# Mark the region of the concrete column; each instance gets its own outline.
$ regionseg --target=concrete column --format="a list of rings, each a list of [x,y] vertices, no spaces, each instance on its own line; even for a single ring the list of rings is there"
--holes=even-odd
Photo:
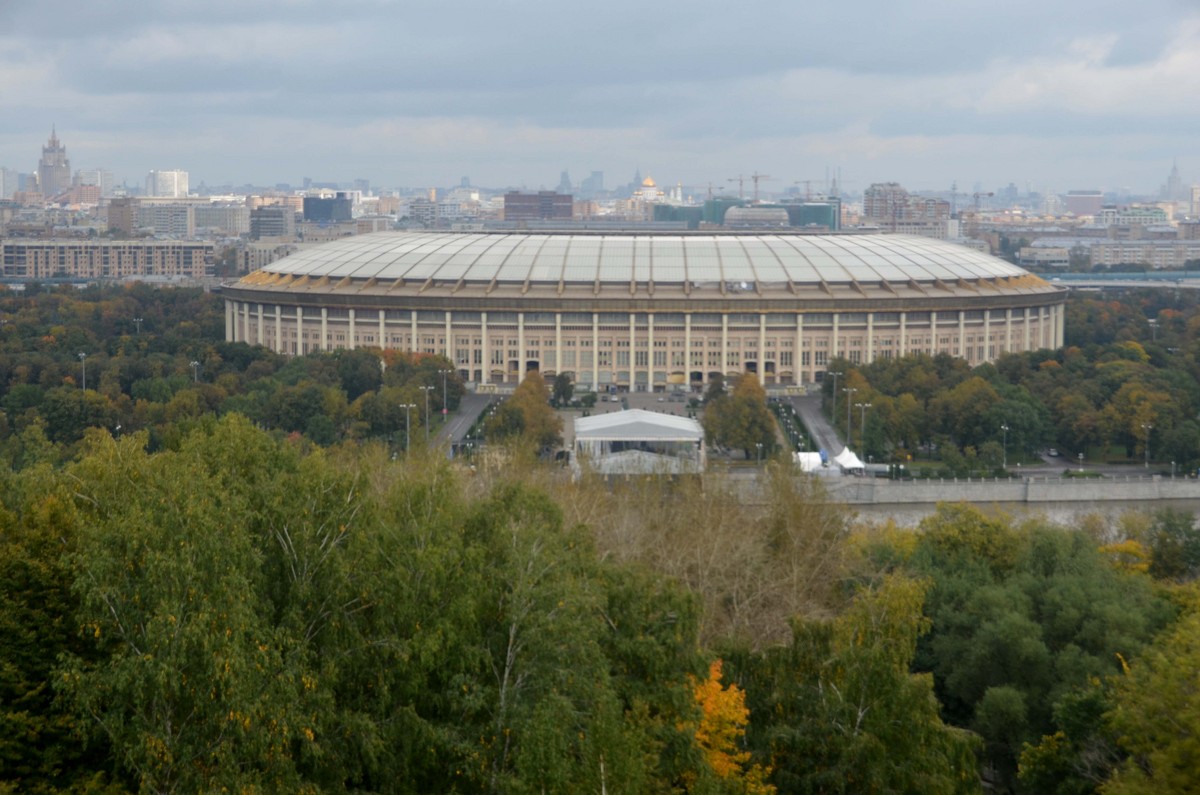
[[[355,309],[351,308],[348,311],[347,347],[352,350],[356,349],[355,332]]]
[[[933,310],[930,314],[930,325],[929,329],[930,337],[930,347],[931,351],[936,352],[938,343],[937,332],[937,312]]]
[[[866,363],[869,364],[874,361],[874,312],[868,312],[867,317],[867,332]]]
[[[446,310],[445,315],[445,356],[452,365],[452,369],[457,369],[457,364],[454,351],[454,341],[452,331],[452,313]]]
[[[226,335],[226,340],[230,342],[236,341],[235,336],[233,301],[226,300],[225,305]]]
[[[959,327],[959,347],[960,355],[969,362],[971,358],[967,353],[966,345],[965,322],[965,312],[961,310],[958,311]]]
[[[240,333],[242,341],[250,343],[251,331],[251,312],[249,303],[241,303],[241,316],[240,320],[241,326]]]
[[[525,378],[526,370],[524,318],[524,312],[518,312],[518,322],[518,383],[522,383]]]
[[[378,311],[378,344],[381,349],[387,349],[386,328],[386,310],[381,308]]]
[[[906,333],[906,324],[907,312],[899,312],[899,325],[898,356],[902,357],[906,355],[907,334]]]
[[[284,354],[285,350],[282,335],[282,306],[279,304],[275,304],[275,352]]]
[[[1055,348],[1062,348],[1065,342],[1065,306],[1061,306],[1055,307],[1055,327],[1056,331]]]
[[[320,318],[320,350],[325,351],[329,349],[328,338],[328,311],[327,307],[322,307]]]
[[[832,360],[838,356],[839,315],[837,312],[832,314],[832,336],[830,346],[829,358]]]
[[[481,312],[481,358],[482,362],[481,379],[481,384],[488,384],[490,375],[490,362],[489,341],[487,323],[487,312]]]
[[[990,361],[992,357],[990,355],[991,342],[990,331],[990,309],[984,309],[984,356],[983,361]]]
[[[256,342],[260,345],[265,345],[264,322],[264,307],[262,303],[257,304],[257,337]]]
[[[303,309],[298,304],[295,309],[296,315],[296,355],[302,355],[305,351],[303,324]]]
[[[813,381],[811,376],[806,378],[807,373],[803,368],[803,332],[804,316],[801,312],[796,314],[796,326],[795,349],[793,356],[793,367],[794,379],[797,385]]]
[[[687,312],[684,316],[685,320],[685,326],[684,330],[685,334],[684,367],[684,382],[689,390],[691,385],[690,376],[691,361],[690,356],[692,350],[691,337],[691,314]]]
[[[654,313],[648,313],[648,347],[647,370],[647,385],[648,391],[653,392],[655,383],[654,378]]]
[[[598,379],[599,367],[598,361],[599,357],[599,313],[593,313],[592,347],[593,371],[593,388],[599,392],[599,381]]]
[[[417,310],[410,310],[410,353],[415,353],[419,350]]]
[[[765,348],[766,334],[766,317],[765,313],[760,313],[758,348],[758,375],[760,382],[765,385],[766,381],[766,352]],[[778,362],[776,374],[778,375]]]
[[[1030,351],[1032,338],[1032,319],[1030,310],[1028,307],[1023,310],[1024,314],[1023,332],[1024,338],[1023,347],[1024,351]]]
[[[1012,331],[1013,311],[1011,307],[1006,310],[1005,327],[1005,335],[1003,352],[1007,353],[1012,351]]]
[[[728,314],[721,314],[722,321],[721,336],[721,367],[720,371],[723,376],[728,376]]]
[[[562,313],[555,313],[555,369],[556,375],[564,372],[563,363],[564,354],[563,353],[562,334],[561,321]],[[572,366],[577,368],[577,365]]]

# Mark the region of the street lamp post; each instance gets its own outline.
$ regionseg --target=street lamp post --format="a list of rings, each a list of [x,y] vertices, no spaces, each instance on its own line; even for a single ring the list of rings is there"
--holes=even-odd
[[[429,443],[429,427],[430,423],[429,408],[429,394],[435,387],[431,385],[426,385],[418,387],[425,393],[425,439],[427,447]]]
[[[837,380],[841,373],[836,371],[830,371],[825,374],[833,377],[832,396],[831,417],[836,409],[837,391]]]
[[[416,407],[415,404],[401,404],[400,407],[405,409],[406,415],[405,429],[406,433],[406,442],[405,447],[406,457],[408,453],[410,445],[410,410]]]
[[[1152,341],[1156,341],[1157,337],[1158,319],[1149,319],[1148,323],[1152,331]]]
[[[1084,455],[1083,451],[1078,453],[1079,467],[1079,472],[1082,473],[1083,471],[1083,461]]]
[[[447,375],[454,371],[448,369],[442,369],[438,371],[442,376],[443,382],[443,402],[442,413],[444,418],[448,413],[448,403],[447,380]]]
[[[136,317],[132,319],[136,325],[137,335],[141,336],[140,335],[141,329],[141,325],[143,321],[143,317]]]
[[[852,441],[851,432],[851,419],[852,398],[853,394],[857,392],[857,388],[849,387],[844,387],[842,391],[846,393],[847,411],[846,436],[846,446],[849,447]]]
[[[756,445],[757,452],[756,457],[756,465],[761,466],[762,451],[763,445],[761,442],[757,442]]]
[[[77,355],[81,362],[81,388],[86,391],[86,361],[87,353],[81,352]]]
[[[1007,433],[1010,429],[1006,422],[1000,426],[1003,433],[1003,459],[1002,468],[1007,470]]]
[[[194,383],[198,383],[198,371],[200,366],[200,362],[196,360],[192,360],[190,363],[193,373]]]
[[[860,446],[865,452],[865,413],[866,409],[871,408],[872,404],[868,402],[861,402],[854,405],[860,409]]]
[[[1153,429],[1154,425],[1147,423],[1143,423],[1141,426],[1144,432],[1144,468],[1148,468],[1149,449],[1150,439],[1150,433]]]

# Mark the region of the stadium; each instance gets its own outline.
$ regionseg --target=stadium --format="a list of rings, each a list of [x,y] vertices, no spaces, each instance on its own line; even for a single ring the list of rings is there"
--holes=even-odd
[[[932,238],[880,234],[559,232],[385,232],[351,237],[303,249],[224,287],[227,340],[262,345],[287,355],[363,346],[448,356],[464,380],[481,389],[518,383],[531,369],[549,377],[568,372],[579,389],[655,391],[701,386],[716,376],[755,372],[768,387],[820,382],[830,361],[840,356],[856,364],[913,353],[947,353],[978,365],[1005,353],[1058,347],[1062,345],[1065,290],[996,257]]]

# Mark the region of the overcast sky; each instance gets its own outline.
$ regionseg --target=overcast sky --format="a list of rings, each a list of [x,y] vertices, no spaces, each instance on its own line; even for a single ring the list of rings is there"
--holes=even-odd
[[[32,172],[53,123],[75,168],[106,167],[120,179],[138,184],[149,169],[185,168],[196,184],[348,181],[361,176],[382,187],[454,186],[465,175],[477,186],[555,187],[564,168],[576,184],[592,170],[604,171],[607,187],[630,181],[636,168],[663,184],[717,184],[756,171],[772,176],[763,189],[778,190],[840,170],[847,188],[856,191],[875,181],[897,181],[912,189],[994,189],[1012,182],[1038,190],[1097,188],[1157,192],[1176,158],[1186,183],[1200,182],[1200,5],[1196,0],[963,0],[819,2],[800,0],[608,0],[594,5],[564,0],[470,0],[415,2],[380,0],[93,0],[61,4],[30,0],[0,0],[0,165]]]

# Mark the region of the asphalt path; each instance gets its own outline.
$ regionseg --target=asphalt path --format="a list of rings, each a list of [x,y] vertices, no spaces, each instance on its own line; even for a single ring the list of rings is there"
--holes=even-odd
[[[839,454],[845,446],[838,436],[835,430],[821,412],[821,397],[818,393],[813,395],[795,396],[787,399],[796,410],[818,449],[824,450],[830,459]]]
[[[452,446],[461,443],[465,438],[467,433],[481,414],[488,409],[489,405],[500,400],[500,395],[468,393],[463,394],[457,411],[449,415],[446,423],[439,429],[434,442],[435,446],[448,445]]]

